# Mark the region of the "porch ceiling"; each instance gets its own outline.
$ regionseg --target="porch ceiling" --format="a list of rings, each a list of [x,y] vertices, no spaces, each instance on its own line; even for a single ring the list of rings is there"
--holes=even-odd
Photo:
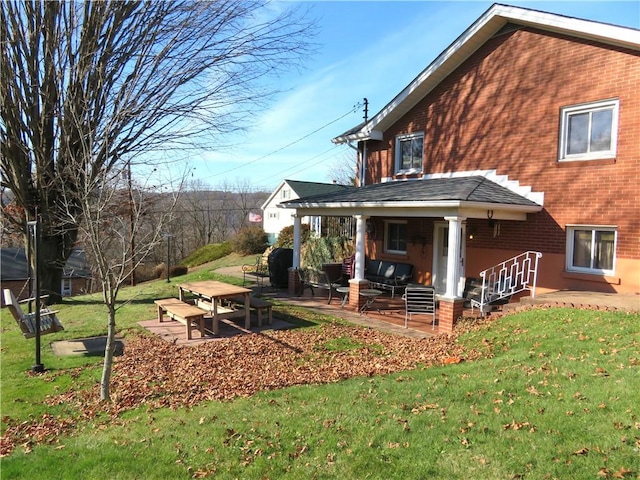
[[[487,218],[487,210],[492,210],[494,219],[511,220],[526,220],[526,214],[542,211],[542,206],[482,176],[471,176],[467,177],[439,178],[390,182],[350,188],[340,192],[296,199],[281,203],[279,207],[296,209],[300,215],[328,215],[339,216],[352,215],[422,217],[464,216],[468,218]]]

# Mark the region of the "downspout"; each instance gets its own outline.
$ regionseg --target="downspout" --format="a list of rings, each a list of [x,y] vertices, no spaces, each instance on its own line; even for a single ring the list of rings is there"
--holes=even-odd
[[[363,143],[363,153],[361,159],[359,171],[357,172],[358,186],[362,186],[365,185],[366,161],[366,155],[367,151],[366,146],[366,139]],[[360,150],[349,141],[347,141],[347,145],[351,148],[355,150],[360,154]]]

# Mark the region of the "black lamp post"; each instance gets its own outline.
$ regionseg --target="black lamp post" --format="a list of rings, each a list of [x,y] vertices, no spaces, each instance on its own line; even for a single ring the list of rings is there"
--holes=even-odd
[[[39,267],[40,263],[38,248],[39,246],[39,232],[37,214],[36,215],[36,220],[27,222],[30,240],[33,241],[33,251],[35,268],[34,269],[35,296],[35,327],[35,364],[33,365],[31,370],[35,373],[41,373],[45,370],[44,366],[41,362],[41,317],[40,312],[41,308],[40,271]]]
[[[165,234],[165,236],[167,240],[167,275],[166,282],[170,284],[170,240],[173,235],[169,234]]]

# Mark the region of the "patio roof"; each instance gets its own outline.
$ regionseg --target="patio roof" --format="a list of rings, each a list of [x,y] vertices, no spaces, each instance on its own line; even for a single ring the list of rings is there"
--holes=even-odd
[[[388,182],[350,188],[336,193],[311,196],[283,202],[279,205],[284,208],[293,208],[306,215],[355,215],[424,216],[438,217],[452,215],[461,215],[471,218],[486,218],[487,210],[493,210],[495,219],[506,219],[525,220],[526,214],[542,211],[542,206],[520,194],[479,175],[475,176],[435,178]]]

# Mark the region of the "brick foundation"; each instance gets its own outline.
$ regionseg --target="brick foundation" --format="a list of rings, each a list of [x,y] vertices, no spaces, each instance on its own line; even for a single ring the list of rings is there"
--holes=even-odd
[[[463,315],[464,303],[464,299],[460,298],[453,299],[441,298],[439,302],[438,317],[438,326],[439,332],[445,333],[449,333],[453,332],[455,324],[459,318]]]
[[[360,280],[350,279],[349,282],[350,291],[349,292],[349,303],[348,301],[349,308],[355,311],[359,311],[366,301],[367,300],[359,295],[360,290],[371,288],[368,280]]]
[[[297,269],[293,268],[288,268],[288,293],[293,296],[296,295],[300,288],[301,284]]]

